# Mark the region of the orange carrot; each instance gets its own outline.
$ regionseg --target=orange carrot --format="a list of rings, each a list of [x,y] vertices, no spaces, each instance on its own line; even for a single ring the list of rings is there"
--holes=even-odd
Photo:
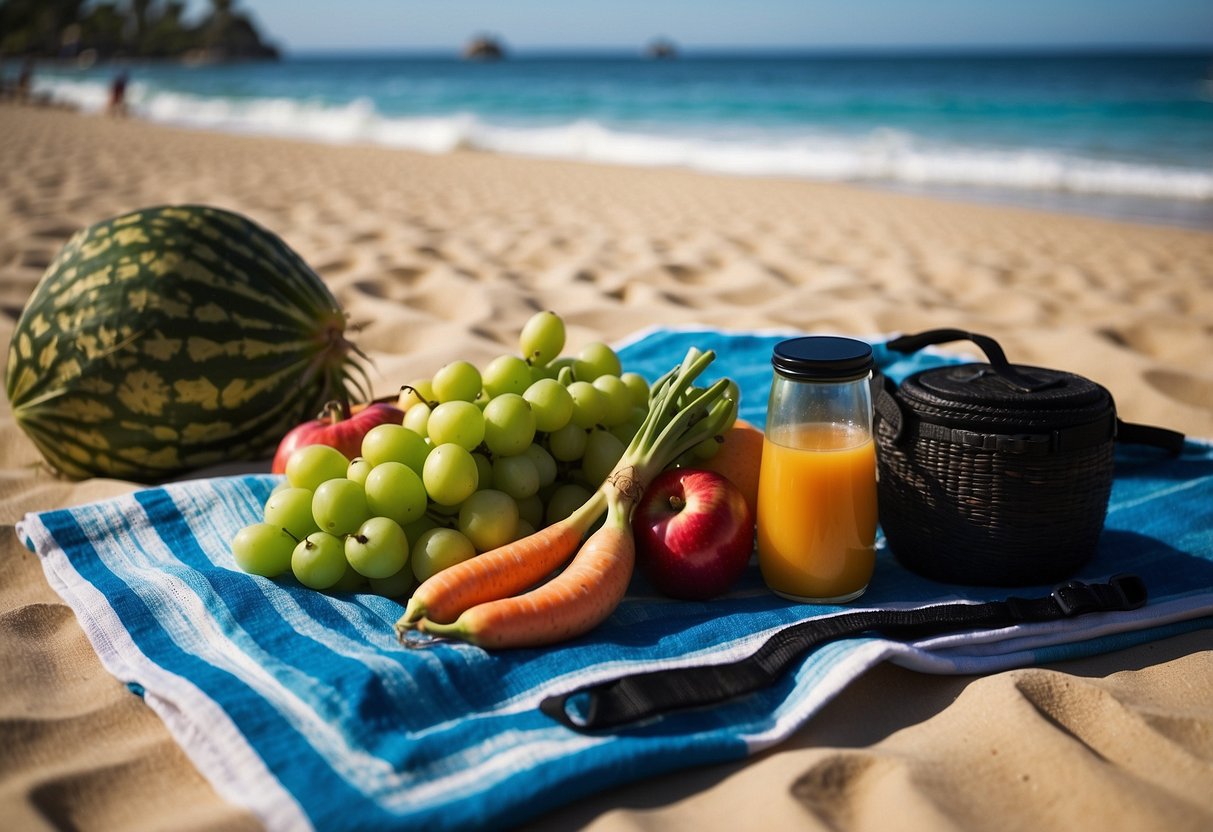
[[[599,493],[570,516],[533,534],[449,567],[431,576],[414,591],[397,626],[398,634],[423,618],[434,623],[450,623],[471,606],[514,595],[535,585],[574,556],[588,528],[597,519],[606,503],[606,496]]]
[[[623,598],[633,571],[635,547],[627,511],[610,510],[606,523],[591,535],[565,570],[548,582],[520,596],[505,598],[474,606],[462,613],[453,623],[445,624],[423,619],[418,622],[418,629],[431,635],[455,637],[486,648],[536,647],[568,640],[591,630],[609,616]]]

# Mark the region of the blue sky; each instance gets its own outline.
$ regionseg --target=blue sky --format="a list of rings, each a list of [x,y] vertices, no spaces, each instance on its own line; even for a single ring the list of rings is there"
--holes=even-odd
[[[237,5],[252,14],[268,35],[288,50],[347,49],[396,49],[455,50],[477,32],[495,33],[511,48],[639,48],[656,36],[667,36],[686,49],[719,47],[834,48],[862,47],[899,48],[985,46],[1019,47],[1156,45],[1213,47],[1213,0],[608,0],[596,3],[574,0],[245,0]],[[206,8],[210,3],[193,0],[191,8]]]

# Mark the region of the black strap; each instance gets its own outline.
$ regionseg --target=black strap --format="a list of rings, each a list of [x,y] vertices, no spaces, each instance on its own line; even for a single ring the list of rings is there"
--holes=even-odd
[[[1021,623],[1056,620],[1089,613],[1138,609],[1147,602],[1145,583],[1135,575],[1118,575],[1099,585],[1073,581],[1057,586],[1050,595],[1031,599],[1012,597],[1005,600],[983,603],[953,603],[898,610],[882,609],[857,611],[808,620],[776,632],[752,655],[731,663],[674,668],[629,675],[544,699],[539,709],[570,728],[587,732],[624,726],[671,711],[717,704],[756,691],[773,683],[811,649],[829,640],[869,633],[899,640],[912,640],[942,633],[999,628]],[[582,718],[575,718],[567,708],[569,699],[587,696]]]
[[[950,427],[918,418],[911,419],[900,431],[899,438],[910,440],[917,437],[984,450],[1032,456],[1046,456],[1051,454],[1072,452],[1110,442],[1116,435],[1116,420],[1110,411],[1103,417],[1089,423],[1056,429],[1046,433],[1027,433],[1009,434],[991,433]]]
[[[1122,443],[1152,446],[1164,450],[1173,456],[1177,456],[1182,452],[1185,442],[1185,435],[1179,432],[1159,427],[1125,422],[1118,418],[1116,422],[1117,431],[1116,435],[1117,441]]]

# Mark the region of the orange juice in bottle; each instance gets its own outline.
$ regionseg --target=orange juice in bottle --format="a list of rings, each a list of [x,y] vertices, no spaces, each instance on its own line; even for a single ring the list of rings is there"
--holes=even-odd
[[[785,598],[810,603],[844,603],[862,595],[874,571],[877,516],[875,449],[871,434],[871,398],[868,383],[872,361],[871,347],[864,342],[835,337],[808,337],[788,340],[777,345],[772,361],[775,372],[769,404],[760,474],[757,521],[759,566],[768,587]]]

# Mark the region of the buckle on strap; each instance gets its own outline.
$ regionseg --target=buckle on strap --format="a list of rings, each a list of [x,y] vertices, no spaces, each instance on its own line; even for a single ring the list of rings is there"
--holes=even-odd
[[[1136,575],[1120,574],[1112,576],[1106,584],[1089,584],[1075,580],[1061,584],[1054,588],[1052,596],[1065,618],[1092,612],[1111,611],[1126,611],[1139,608],[1146,603],[1148,594],[1143,580]]]

